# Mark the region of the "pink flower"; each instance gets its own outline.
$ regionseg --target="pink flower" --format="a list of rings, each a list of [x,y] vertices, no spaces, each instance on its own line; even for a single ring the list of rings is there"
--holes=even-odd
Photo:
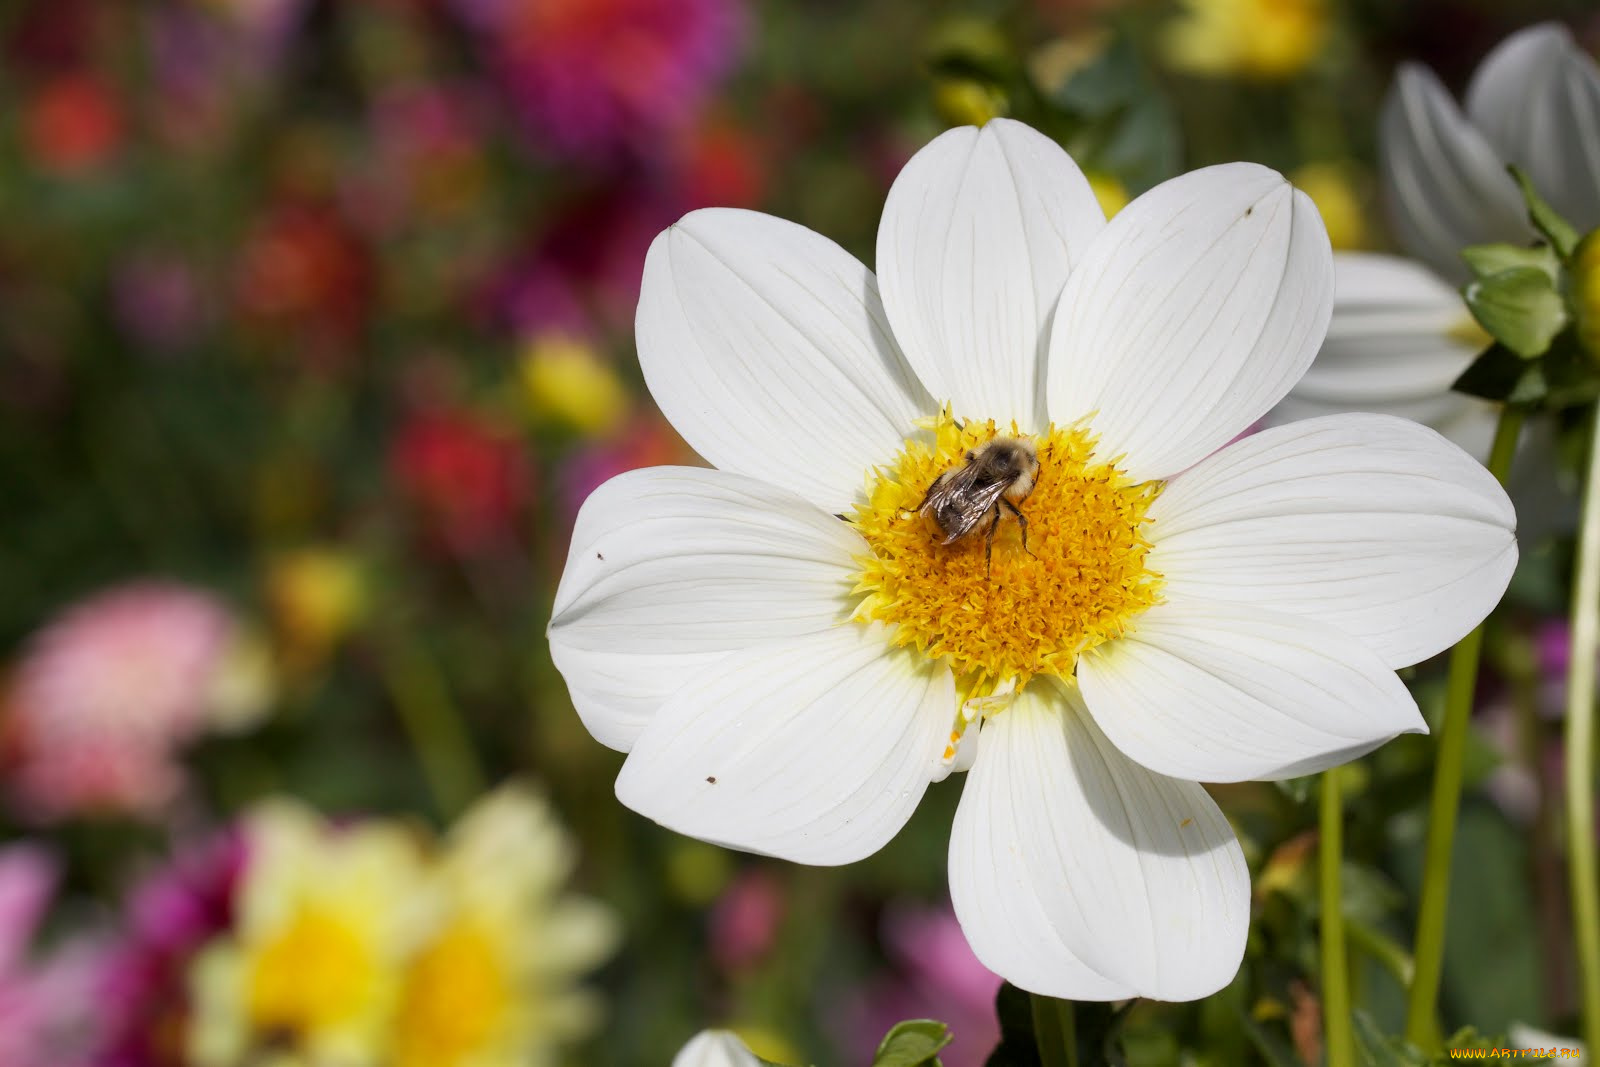
[[[710,916],[710,951],[718,965],[725,970],[738,970],[756,963],[771,950],[786,909],[781,881],[772,871],[764,868],[750,868],[736,877],[715,904]]]
[[[93,813],[153,814],[172,799],[182,783],[176,752],[201,731],[234,631],[230,613],[211,596],[174,583],[143,581],[112,588],[71,607],[34,637],[18,668],[8,701],[7,732],[12,766],[8,784],[22,813],[40,822]]]
[[[188,1008],[188,968],[194,956],[209,941],[232,926],[234,914],[233,896],[247,857],[244,835],[230,830],[179,853],[166,867],[156,871],[136,889],[128,903],[122,930],[106,955],[100,977],[105,1031],[96,1067],[157,1067],[174,1062]]]
[[[934,908],[890,907],[882,923],[882,940],[895,970],[879,977],[841,1006],[842,1047],[871,1049],[898,1020],[922,1018],[939,1019],[950,1026],[954,1041],[939,1056],[946,1067],[979,1067],[993,1050],[1000,1036],[993,1005],[1003,980],[985,968],[974,955],[950,906]]]
[[[93,984],[100,951],[89,938],[74,939],[43,960],[29,960],[29,946],[51,902],[58,875],[57,863],[39,847],[23,843],[0,849],[0,1067],[76,1067],[87,1064],[96,1006]]]
[[[742,11],[734,0],[454,0],[455,7],[475,31],[515,110],[538,144],[558,154],[596,160],[648,153],[652,145],[686,127],[718,80],[731,68],[742,32]]]
[[[636,183],[619,183],[592,192],[565,206],[558,221],[529,241],[525,250],[511,261],[492,282],[489,298],[492,313],[514,332],[524,336],[558,331],[587,337],[598,329],[631,330],[646,253],[656,234],[680,215],[684,203],[677,195]]]

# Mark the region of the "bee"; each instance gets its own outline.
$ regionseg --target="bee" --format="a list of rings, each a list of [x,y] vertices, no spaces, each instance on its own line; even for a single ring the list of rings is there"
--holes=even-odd
[[[1027,552],[1027,519],[1017,505],[1032,493],[1039,468],[1037,449],[1030,441],[1010,437],[997,437],[965,454],[963,463],[944,472],[931,484],[917,512],[929,516],[944,536],[940,544],[949,545],[971,534],[987,519],[985,546],[986,575],[991,570],[993,541],[1004,510],[1016,517],[1020,527],[1023,547]]]

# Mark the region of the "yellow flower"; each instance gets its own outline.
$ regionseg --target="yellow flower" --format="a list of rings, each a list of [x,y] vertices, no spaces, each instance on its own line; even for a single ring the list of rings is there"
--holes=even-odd
[[[301,667],[320,661],[360,618],[366,604],[366,580],[359,562],[350,553],[331,547],[305,548],[277,558],[270,564],[265,580],[267,596],[291,666]]]
[[[418,891],[424,872],[414,837],[394,825],[369,824],[338,831],[296,802],[279,801],[263,805],[246,823],[251,858],[240,888],[233,937],[215,944],[198,959],[192,978],[195,1012],[189,1036],[191,1061],[199,1067],[223,1067],[245,1061],[256,1048],[282,1049],[286,1062],[359,1066],[384,1064],[383,1049],[400,990],[399,974],[435,910],[427,893]]]
[[[561,423],[585,435],[600,436],[618,428],[630,408],[628,391],[612,366],[584,341],[562,336],[537,338],[526,350],[521,363],[521,377],[527,401],[535,417]]]
[[[1104,172],[1090,171],[1085,174],[1096,200],[1106,217],[1110,218],[1126,207],[1130,199],[1127,189],[1115,176]]]
[[[599,1019],[599,999],[576,985],[578,977],[613,952],[619,933],[613,914],[597,902],[562,893],[576,859],[574,845],[541,798],[525,787],[509,786],[485,798],[454,827],[432,877],[441,906],[435,927],[405,970],[388,1063],[393,1067],[535,1067],[554,1063],[558,1046],[589,1031]]]
[[[1177,69],[1200,75],[1273,80],[1290,79],[1304,70],[1318,55],[1327,39],[1329,18],[1325,0],[1184,0],[1185,14],[1167,27],[1163,43],[1168,61]]]
[[[1290,175],[1291,182],[1309,196],[1320,213],[1328,231],[1331,245],[1335,250],[1356,250],[1365,246],[1367,234],[1361,200],[1352,177],[1351,167],[1340,163],[1319,162],[1304,165]]]

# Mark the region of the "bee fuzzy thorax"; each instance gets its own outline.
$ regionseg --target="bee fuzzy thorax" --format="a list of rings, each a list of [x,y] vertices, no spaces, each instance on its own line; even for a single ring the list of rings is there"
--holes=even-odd
[[[959,422],[946,413],[933,425],[933,442],[921,435],[908,440],[896,462],[878,473],[866,500],[849,519],[870,546],[857,577],[857,620],[889,622],[894,643],[949,661],[964,692],[977,697],[1023,685],[1036,674],[1072,677],[1079,654],[1125,632],[1134,618],[1159,599],[1160,577],[1144,565],[1150,544],[1142,531],[1159,484],[1135,484],[1112,465],[1094,460],[1092,439],[1083,427],[1053,428],[1034,437],[1000,432],[993,422]]]

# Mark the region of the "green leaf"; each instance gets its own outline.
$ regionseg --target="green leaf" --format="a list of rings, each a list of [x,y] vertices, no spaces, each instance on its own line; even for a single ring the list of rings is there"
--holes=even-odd
[[[1502,344],[1497,343],[1481,353],[1452,385],[1456,391],[1496,402],[1534,404],[1544,399],[1549,390],[1539,363],[1524,360]]]
[[[1476,320],[1497,340],[1523,358],[1532,358],[1548,350],[1553,339],[1568,323],[1568,312],[1551,276],[1538,267],[1522,266],[1509,269],[1469,283],[1463,290],[1464,297]]]
[[[1045,98],[1068,119],[1066,145],[1073,156],[1087,167],[1113,172],[1137,190],[1155,185],[1177,171],[1181,154],[1179,121],[1127,34],[1118,32],[1090,59],[1077,68],[1057,86],[1040,86]]]
[[[1358,1009],[1353,1014],[1358,1058],[1363,1067],[1427,1067],[1429,1060],[1425,1054],[1399,1037],[1385,1034],[1367,1013]]]
[[[891,1029],[880,1044],[872,1062],[873,1067],[941,1067],[936,1054],[953,1040],[946,1024],[931,1020],[911,1020],[898,1023]]]
[[[1531,247],[1502,243],[1469,246],[1461,251],[1461,256],[1478,279],[1486,279],[1494,275],[1517,268],[1534,268],[1542,271],[1554,281],[1559,275],[1560,263],[1549,245],[1541,244]]]
[[[1578,232],[1539,195],[1528,178],[1518,166],[1510,165],[1508,170],[1521,189],[1533,225],[1551,244],[1561,259],[1565,260],[1571,255],[1579,240]]]

